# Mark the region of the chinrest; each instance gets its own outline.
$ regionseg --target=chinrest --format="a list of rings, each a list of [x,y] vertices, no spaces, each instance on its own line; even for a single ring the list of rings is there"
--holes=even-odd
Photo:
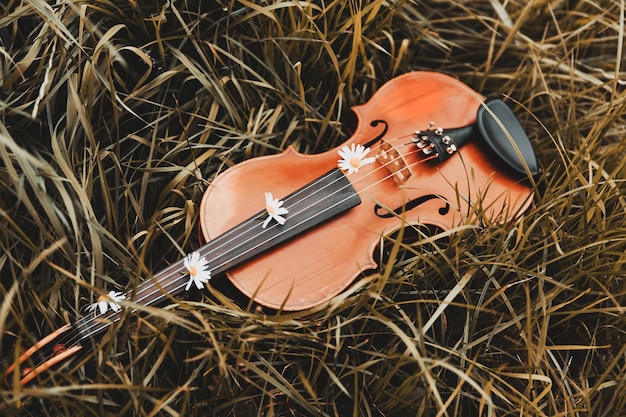
[[[444,162],[457,152],[460,148],[477,136],[482,138],[484,142],[500,161],[513,171],[512,173],[523,177],[534,177],[539,171],[537,161],[530,141],[515,115],[503,101],[498,99],[490,99],[481,104],[477,112],[475,124],[452,128],[431,127],[424,131],[419,130],[415,131],[413,141],[425,155],[435,156],[440,163]]]
[[[505,103],[498,99],[489,99],[479,109],[477,113],[477,126],[481,136],[492,151],[509,167],[517,173],[524,176],[535,176],[539,171],[536,157],[529,139],[516,117]]]

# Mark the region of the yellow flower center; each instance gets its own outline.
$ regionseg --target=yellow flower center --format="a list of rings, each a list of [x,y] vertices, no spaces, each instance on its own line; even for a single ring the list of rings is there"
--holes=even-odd
[[[360,166],[360,162],[361,162],[360,158],[356,157],[352,157],[349,162],[352,167],[357,168]]]
[[[192,265],[190,267],[189,265],[188,271],[190,276],[195,277],[197,273],[197,269],[196,266]]]
[[[109,299],[108,295],[103,295],[105,294],[101,295],[100,295],[97,300],[98,304],[100,302],[106,301],[109,301]]]
[[[267,205],[266,209],[269,215],[271,215],[275,214],[275,210],[273,206]]]

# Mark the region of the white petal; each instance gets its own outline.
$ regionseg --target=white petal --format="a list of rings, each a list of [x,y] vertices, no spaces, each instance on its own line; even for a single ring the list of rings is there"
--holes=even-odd
[[[108,295],[109,298],[111,302],[116,304],[120,302],[121,300],[125,300],[127,298],[120,292],[114,291],[110,291]]]
[[[108,305],[106,300],[105,300],[98,302],[98,306],[101,314],[102,314],[106,313]]]
[[[361,167],[368,164],[372,163],[377,159],[373,157],[369,157],[371,158],[366,158],[362,160],[359,166],[360,167]]]
[[[356,156],[360,158],[363,158],[369,153],[370,149],[365,147],[361,145],[358,145],[355,154],[356,152]]]
[[[353,168],[349,162],[345,160],[341,160],[340,162],[339,160],[339,168],[343,170],[352,171]]]

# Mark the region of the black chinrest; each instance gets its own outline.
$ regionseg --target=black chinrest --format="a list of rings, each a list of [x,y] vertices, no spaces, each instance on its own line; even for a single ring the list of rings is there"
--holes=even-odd
[[[529,139],[515,115],[503,101],[498,99],[489,99],[480,106],[477,112],[476,123],[461,127],[446,129],[439,127],[435,129],[431,127],[425,131],[415,131],[413,141],[425,155],[434,155],[441,164],[457,152],[464,145],[477,136],[481,136],[487,146],[496,156],[516,174],[525,177],[533,177],[537,175],[539,170],[535,154]]]
[[[539,171],[535,154],[529,139],[515,115],[503,101],[498,99],[489,99],[479,109],[477,113],[477,126],[481,136],[493,152],[506,164],[517,173],[526,176],[535,176]]]

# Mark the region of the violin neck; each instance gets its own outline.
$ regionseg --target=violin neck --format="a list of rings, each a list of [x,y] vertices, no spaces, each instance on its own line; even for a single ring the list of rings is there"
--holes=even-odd
[[[210,273],[215,276],[316,226],[359,204],[361,199],[346,176],[338,169],[334,169],[282,199],[288,206],[287,222],[283,225],[275,223],[262,227],[268,214],[264,209],[233,228],[202,246],[197,252],[207,260]],[[22,368],[19,384],[23,385],[51,367],[82,349],[84,341],[107,329],[110,325],[120,320],[122,309],[108,311],[103,314],[88,314],[73,324],[64,326],[42,339],[21,355],[17,362]],[[138,285],[135,291],[125,294],[126,299],[139,306],[148,306],[156,305],[181,293],[187,286],[189,278],[184,259],[180,259]],[[36,352],[41,359],[38,363],[31,358]],[[6,378],[15,368],[15,363],[5,373]],[[138,307],[129,311],[136,311],[142,307]]]
[[[273,223],[263,229],[262,225],[267,216],[267,212],[263,210],[221,235],[213,239],[197,250],[201,257],[206,258],[211,276],[215,276],[228,270],[346,211],[360,203],[361,199],[343,172],[335,168],[284,198],[284,203],[290,207],[285,225]],[[143,306],[157,305],[169,298],[180,294],[185,288],[189,279],[184,266],[184,259],[180,259],[138,285],[134,295],[130,294],[127,298]],[[121,312],[111,311],[95,318],[88,315],[75,323],[73,328],[81,335],[81,339],[89,338],[106,329],[110,324],[119,320]]]

